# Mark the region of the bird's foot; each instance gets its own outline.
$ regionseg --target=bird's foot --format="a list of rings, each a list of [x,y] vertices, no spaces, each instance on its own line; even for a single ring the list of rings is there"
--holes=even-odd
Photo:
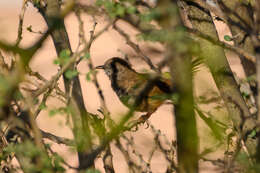
[[[127,128],[131,131],[135,132],[139,129],[139,125],[141,125],[145,123],[146,122],[140,121],[139,122],[139,118],[138,120],[134,120],[129,122],[127,126]]]
[[[147,119],[150,117],[146,115],[142,115],[139,119],[135,120],[132,121],[128,123],[127,128],[132,131],[135,132],[138,130],[139,125],[141,125],[146,124],[146,125],[145,129],[149,128],[149,124],[147,123]]]

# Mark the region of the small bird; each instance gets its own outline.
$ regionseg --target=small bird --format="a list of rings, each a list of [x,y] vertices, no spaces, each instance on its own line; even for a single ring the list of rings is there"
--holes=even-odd
[[[113,57],[105,62],[105,65],[97,66],[96,69],[103,69],[110,80],[112,88],[116,93],[122,103],[126,106],[130,108],[135,104],[136,99],[146,88],[151,77],[149,74],[141,73],[136,72],[126,60],[117,57]],[[155,112],[160,105],[162,105],[165,100],[169,98],[169,96],[172,92],[171,85],[171,81],[168,79],[160,78],[156,78],[154,81],[149,83],[152,85],[143,97],[139,105],[135,105],[135,110],[141,112],[147,112],[146,114],[141,116],[137,121],[139,125],[139,123],[144,123],[151,115],[151,114]]]

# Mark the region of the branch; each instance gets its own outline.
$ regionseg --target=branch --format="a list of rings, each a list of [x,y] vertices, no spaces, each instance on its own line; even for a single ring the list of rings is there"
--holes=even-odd
[[[50,133],[46,132],[42,130],[41,129],[42,137],[45,138],[46,138],[58,144],[63,144],[69,146],[74,146],[74,142],[71,140],[67,138],[57,136]]]
[[[151,129],[152,133],[156,136],[154,136],[154,140],[156,145],[160,150],[163,154],[167,162],[170,164],[171,170],[176,170],[174,171],[178,170],[178,168],[176,164],[173,159],[173,155],[171,158],[169,155],[169,154],[173,154],[174,152],[175,151],[165,149],[162,145],[161,141],[159,137],[161,136],[161,132],[160,131],[155,129],[155,127],[151,125]],[[173,153],[170,153],[171,152]]]
[[[242,96],[226,57],[223,48],[219,46],[216,46],[213,44],[214,40],[210,39],[211,41],[203,38],[199,38],[199,41],[201,49],[201,55],[204,59],[211,72],[215,82],[220,92],[220,94],[224,101],[235,128],[238,132],[240,136],[247,131],[254,129],[255,125],[255,121],[252,117],[246,104]],[[208,39],[208,35],[212,37],[217,38],[217,34],[216,29],[211,16],[204,15],[205,12],[200,9],[196,7],[186,5],[187,10],[191,20],[192,25],[196,30],[190,30]],[[245,142],[250,154],[254,154],[254,147],[256,143],[255,139],[251,138]],[[192,19],[194,18],[200,18],[204,20],[210,20],[210,23],[200,22]],[[195,31],[197,30],[206,34],[206,37],[202,34]],[[243,118],[247,118],[247,122],[243,122]],[[253,57],[249,58],[254,61]],[[236,49],[236,51],[242,51],[237,49]]]
[[[102,161],[103,159],[104,168],[106,173],[115,173],[115,171],[113,165],[113,159],[112,161],[113,157],[111,151],[111,149],[109,145],[106,149],[105,154],[105,156],[104,154]]]
[[[198,37],[202,38],[216,45],[220,46],[224,48],[232,51],[238,54],[238,55],[242,55],[243,56],[250,61],[252,61],[254,64],[256,61],[256,57],[248,52],[247,52],[244,50],[240,48],[226,43],[219,40],[217,40],[212,37],[208,35],[203,33],[196,29],[186,27],[187,31],[193,34]]]
[[[119,139],[117,140],[116,141],[115,146],[120,150],[123,155],[124,158],[127,163],[129,169],[133,171],[133,172],[137,172],[138,169],[138,171],[142,170],[142,167],[135,162],[137,160],[132,159],[129,154],[129,153],[123,146]]]
[[[23,1],[23,3],[21,11],[19,17],[19,22],[18,33],[16,43],[15,45],[18,46],[22,39],[23,25],[24,16],[26,9],[27,1]]]
[[[158,70],[153,64],[149,57],[144,54],[138,45],[131,41],[131,40],[128,34],[127,34],[115,24],[113,26],[116,31],[122,36],[125,38],[126,42],[131,48],[135,50],[138,55],[140,55],[141,58],[149,65],[151,69],[157,72],[158,72]]]
[[[44,85],[41,88],[36,91],[38,92],[33,93],[33,97],[36,97],[40,95],[45,92],[45,91],[56,83],[64,72],[73,64],[76,62],[78,57],[80,57],[80,55],[85,53],[90,47],[93,41],[97,38],[109,28],[112,24],[110,22],[105,28],[93,36],[93,37],[92,41],[88,42],[88,44],[80,51],[73,54],[69,61],[64,64],[57,74],[56,74]]]
[[[73,64],[77,61],[77,59],[81,53],[84,53],[84,50],[83,50],[78,53],[73,54],[73,55],[62,67],[58,72],[58,73],[54,75],[51,79],[52,80],[47,81],[43,86],[34,93],[33,92],[33,97],[37,97],[43,93],[48,89],[55,86],[56,84],[56,83],[66,70],[68,70],[71,66]]]
[[[42,36],[34,43],[30,46],[26,48],[21,48],[15,44],[11,44],[7,43],[4,41],[0,40],[0,48],[6,51],[8,51],[19,54],[23,63],[24,67],[28,65],[30,61],[33,56],[39,49],[42,45],[43,43],[52,32],[57,26],[58,25],[53,25],[53,26],[46,30]]]

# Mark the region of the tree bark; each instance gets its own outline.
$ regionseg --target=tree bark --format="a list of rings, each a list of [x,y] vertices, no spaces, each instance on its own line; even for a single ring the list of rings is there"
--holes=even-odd
[[[250,41],[250,36],[238,27],[227,23],[231,31],[233,36],[233,40],[236,46],[243,48],[243,49],[248,51],[248,52],[253,54],[254,53],[254,49],[251,39]],[[238,12],[242,19],[248,23],[248,25],[252,26],[253,25],[252,16],[249,15],[252,14],[252,9],[247,8],[246,5],[242,5],[241,1],[237,0],[223,0],[224,5],[231,9],[233,11]],[[256,68],[254,63],[246,59],[245,57],[241,56],[240,57],[241,63],[245,71],[247,77],[254,75],[256,72]],[[239,21],[234,15],[229,15],[230,18],[236,22],[240,22]],[[253,91],[257,91],[255,89],[254,87]],[[223,8],[222,9],[225,11]]]
[[[235,80],[232,72],[229,65],[223,49],[221,47],[214,45],[208,41],[200,38],[198,38],[200,44],[201,50],[201,55],[204,59],[212,74],[215,82],[219,90],[220,94],[224,101],[229,114],[233,122],[235,128],[238,132],[240,136],[244,139],[248,150],[251,155],[255,154],[256,140],[252,138],[247,138],[248,133],[249,133],[256,127],[255,121],[250,114],[249,110],[240,92],[238,85]],[[218,39],[217,33],[212,19],[210,13],[207,9],[204,9],[194,2],[192,1],[187,1],[188,15],[193,27],[201,32],[210,36],[213,38]]]
[[[63,77],[65,88],[66,94],[70,95],[69,94],[71,88],[72,92],[72,97],[68,105],[72,110],[73,132],[74,136],[77,146],[78,151],[79,167],[81,169],[85,169],[94,166],[94,162],[89,163],[87,158],[89,153],[91,149],[91,141],[90,130],[88,126],[88,114],[86,109],[84,103],[81,86],[78,75],[71,79],[67,79],[63,73]],[[58,56],[62,50],[69,50],[72,54],[72,50],[70,44],[69,39],[64,23],[64,19],[60,16],[61,12],[60,5],[58,0],[47,0],[47,8],[39,8],[39,10],[44,19],[50,29],[54,24],[58,26],[51,34],[52,39]],[[72,65],[69,69],[75,69]]]

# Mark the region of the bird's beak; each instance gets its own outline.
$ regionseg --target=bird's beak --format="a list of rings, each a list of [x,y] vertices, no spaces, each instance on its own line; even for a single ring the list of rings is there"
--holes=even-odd
[[[95,67],[95,69],[104,69],[104,66],[102,65]]]

